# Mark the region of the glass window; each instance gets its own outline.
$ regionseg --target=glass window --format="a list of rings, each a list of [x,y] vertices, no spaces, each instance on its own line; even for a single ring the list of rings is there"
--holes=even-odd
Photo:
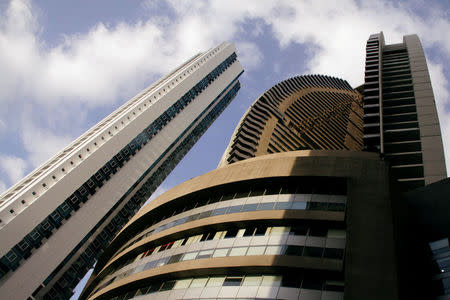
[[[261,285],[264,286],[280,286],[282,277],[280,276],[263,276],[263,279]]]
[[[156,263],[156,261],[150,261],[152,262],[148,262],[145,266],[144,270],[146,270],[154,267]]]
[[[243,237],[245,232],[245,229],[239,229],[239,230],[236,236],[238,238],[239,237]]]
[[[207,241],[212,240],[213,240],[214,236],[215,236],[215,232],[212,232],[208,233],[208,235],[205,240]]]
[[[216,195],[212,196],[209,200],[209,204],[215,203],[221,201],[222,195]]]
[[[248,247],[238,247],[236,248],[232,248],[229,254],[229,256],[245,256],[245,254],[247,250]]]
[[[188,288],[192,280],[192,278],[188,278],[190,279],[185,279],[179,280],[177,281],[174,287],[174,289],[183,289]]]
[[[294,274],[290,275],[284,275],[282,278],[281,286],[283,287],[300,288],[302,279],[302,274]]]
[[[449,247],[449,242],[448,238],[446,238],[444,239],[428,243],[432,251],[435,252],[443,248]]]
[[[189,260],[195,259],[196,255],[197,257],[198,252],[191,252],[189,253],[185,253],[182,260],[184,261]]]
[[[296,225],[298,226],[295,226],[291,227],[289,235],[301,235],[306,236],[308,231],[308,227],[304,226]]]
[[[169,264],[178,262],[180,261],[182,256],[184,255],[182,254],[179,254],[171,256],[167,263]]]
[[[278,255],[283,253],[283,246],[267,246],[265,251],[265,255]]]
[[[345,239],[346,235],[346,234],[345,230],[339,229],[329,229],[327,235],[328,238],[338,238]]]
[[[267,232],[267,235],[270,231],[270,228],[263,226],[261,227],[257,227],[255,232],[254,235],[257,236],[262,236],[266,235]]]
[[[344,254],[344,250],[343,249],[329,248],[325,248],[324,255],[324,257],[328,258],[341,259],[342,259]]]
[[[151,285],[148,290],[147,293],[152,293],[157,292],[160,288],[161,284],[160,283],[156,283],[156,284]]]
[[[266,190],[266,191],[265,195],[270,195],[279,194],[281,189],[281,187],[277,186],[269,186]]]
[[[203,235],[195,235],[197,236],[193,236],[189,237],[186,243],[186,245],[190,245],[190,244],[199,242],[202,236]]]
[[[182,239],[175,241],[172,247],[173,248],[175,248],[181,246],[184,240],[185,239]]]
[[[163,266],[163,265],[167,264],[167,263],[169,259],[169,257],[164,258],[160,259],[159,259],[156,264],[155,267]]]
[[[212,256],[214,250],[203,250],[205,251],[200,251],[196,259],[208,258]]]
[[[307,203],[308,202],[293,202],[292,205],[291,209],[304,210],[306,209]]]
[[[295,199],[295,201],[307,202],[311,200],[311,194],[296,194]]]
[[[294,186],[282,186],[280,194],[295,194],[296,191],[296,187]]]
[[[256,203],[252,204],[247,204],[243,206],[242,211],[242,212],[255,211],[257,208],[258,204]]]
[[[216,240],[224,238],[224,237],[226,233],[226,231],[220,231],[218,232],[214,235],[213,241],[214,240]]]
[[[315,227],[311,227],[309,233],[310,236],[323,237],[327,236],[328,232],[328,230],[327,228]]]
[[[316,202],[329,202],[330,196],[331,195],[325,194],[313,194],[311,198],[311,201]]]
[[[277,203],[276,204],[275,209],[280,210],[287,209],[291,209],[293,202],[279,202]]]
[[[246,286],[259,286],[262,280],[262,276],[246,276],[244,279],[243,284],[241,285]]]
[[[200,213],[199,219],[205,218],[211,216],[213,211],[212,210],[208,210],[210,211],[207,211]]]
[[[262,189],[254,188],[256,189],[252,189],[252,191],[251,191],[249,196],[259,196],[264,194],[265,190],[266,189]]]
[[[203,277],[205,278],[199,278],[193,279],[190,285],[190,288],[194,288],[203,287],[205,286],[207,281],[208,281],[208,277]]]
[[[227,212],[228,214],[240,212],[242,207],[242,205],[237,205],[239,206],[234,206],[230,207],[229,211]]]
[[[302,284],[302,288],[305,289],[322,290],[322,285],[323,283],[321,279],[313,277],[307,276],[304,277]]]
[[[214,216],[221,215],[225,214],[227,209],[229,208],[227,207],[223,207],[225,208],[221,208],[213,210],[212,215]]]
[[[297,256],[301,256],[302,255],[303,247],[304,246],[300,246],[288,245],[286,248],[285,255]]]
[[[223,286],[240,286],[243,279],[243,276],[232,276],[234,277],[228,276],[224,281]]]
[[[145,265],[146,264],[142,264],[134,268],[132,274],[135,274],[140,272],[144,269]]]
[[[206,285],[208,287],[213,287],[222,286],[225,279],[225,276],[220,276],[216,277],[210,277]]]
[[[313,247],[304,247],[304,251],[303,255],[305,256],[316,257],[322,257],[323,248]]]
[[[253,227],[251,228],[250,228],[245,229],[245,231],[243,235],[244,237],[253,236],[253,234],[255,230],[255,228]]]
[[[223,196],[221,201],[224,201],[233,199],[235,197],[235,193],[228,193],[230,194],[226,194]]]
[[[327,210],[328,203],[320,202],[309,202],[308,210]]]
[[[147,293],[148,287],[142,287],[144,288],[140,288],[136,293],[135,296],[144,295]]]
[[[235,198],[243,198],[248,197],[249,193],[249,191],[244,191],[246,192],[241,192],[236,194]]]
[[[250,246],[247,252],[247,255],[263,255],[265,250],[265,246],[252,246],[251,248]]]
[[[343,203],[328,203],[328,210],[331,211],[345,211],[345,204]]]
[[[219,249],[216,249],[214,252],[213,257],[223,257],[227,256],[227,255],[229,248],[223,248]]]
[[[160,289],[160,291],[163,291],[172,290],[175,285],[176,281],[167,281],[163,283]]]
[[[272,210],[274,206],[275,203],[274,202],[271,202],[267,203],[260,203],[257,209],[258,210]]]
[[[237,228],[234,228],[227,230],[225,235],[224,238],[235,238],[238,232],[238,229]]]
[[[193,221],[198,219],[198,218],[200,214],[195,214],[187,217],[187,222]]]
[[[449,257],[445,257],[447,258],[437,259],[436,262],[440,269],[444,269],[450,267],[450,259]]]
[[[325,281],[324,290],[329,291],[345,292],[344,291],[344,282],[342,281],[337,281],[327,280]]]
[[[290,231],[290,227],[278,226],[276,227],[272,227],[270,234],[271,235],[280,235],[286,233]]]

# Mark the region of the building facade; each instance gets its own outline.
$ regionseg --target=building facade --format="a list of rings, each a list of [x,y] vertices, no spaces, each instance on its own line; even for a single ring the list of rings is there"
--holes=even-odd
[[[21,181],[0,196],[0,296],[5,299],[70,298],[72,290],[103,251],[114,236],[133,215],[235,96],[240,87],[238,79],[243,71],[237,59],[233,44],[223,43],[209,51],[198,54],[127,102]]]
[[[300,150],[304,149],[331,150],[345,149],[352,150],[362,150],[363,146],[363,119],[362,96],[358,91],[353,90],[345,80],[321,75],[305,75],[291,78],[277,84],[268,90],[255,101],[241,119],[232,137],[229,145],[219,165],[221,166],[248,158],[273,153]]]
[[[138,213],[116,237],[97,263],[95,270],[82,295],[82,299],[216,299],[342,299],[344,295],[350,299],[396,299],[397,289],[392,219],[389,198],[388,166],[374,153],[339,150],[332,151],[302,150],[260,156],[233,163],[182,183],[151,202]]]
[[[324,76],[302,76],[289,79],[273,87],[257,99],[240,121],[217,169],[176,186],[147,205],[123,228],[100,258],[82,295],[82,299],[281,299],[317,300],[358,299],[424,299],[433,294],[432,284],[439,281],[445,286],[448,273],[432,274],[434,281],[422,273],[420,278],[414,275],[433,263],[446,268],[447,244],[440,242],[428,244],[444,237],[425,230],[423,224],[432,223],[428,228],[448,226],[446,210],[439,211],[438,218],[424,217],[422,207],[428,207],[428,213],[448,206],[448,196],[437,205],[425,202],[433,195],[420,189],[428,189],[431,183],[446,177],[438,120],[424,55],[417,36],[406,36],[402,44],[386,45],[382,33],[371,36],[367,44],[365,83],[362,89],[353,90],[345,81]],[[449,187],[435,183],[433,198],[437,198]],[[421,250],[430,247],[435,253],[428,255]],[[424,236],[417,239],[418,228],[423,228]],[[417,217],[412,218],[410,212],[418,213]]]
[[[365,150],[378,152],[390,162],[391,168],[391,176],[403,190],[419,187],[447,178],[441,134],[434,97],[425,56],[419,39],[417,35],[404,36],[402,43],[385,45],[383,33],[370,35],[366,48],[365,82],[364,87],[364,142]]]

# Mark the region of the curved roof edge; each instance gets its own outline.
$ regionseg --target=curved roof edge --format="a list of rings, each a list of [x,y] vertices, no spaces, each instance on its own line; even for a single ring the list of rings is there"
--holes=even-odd
[[[276,84],[267,90],[255,100],[241,118],[235,130],[230,138],[229,144],[224,152],[218,165],[219,168],[230,164],[229,160],[233,147],[235,141],[240,133],[240,130],[249,116],[253,108],[258,104],[262,102],[267,102],[266,109],[275,108],[284,100],[295,93],[307,88],[328,88],[337,89],[361,93],[360,92],[352,88],[346,80],[326,75],[318,75],[314,74],[312,75],[303,75],[291,77]],[[249,159],[253,155],[248,155]],[[278,113],[271,111],[276,115]]]

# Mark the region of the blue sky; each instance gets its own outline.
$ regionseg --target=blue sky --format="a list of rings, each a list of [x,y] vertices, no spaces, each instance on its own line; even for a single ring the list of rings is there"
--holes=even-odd
[[[246,70],[241,79],[242,88],[236,98],[160,187],[158,194],[183,181],[215,168],[240,117],[255,99],[274,84],[289,77],[308,73],[332,75],[345,79],[354,87],[363,83],[364,49],[368,35],[383,30],[388,43],[401,43],[403,35],[417,33],[421,39],[427,56],[442,129],[447,159],[450,151],[450,100],[449,96],[450,22],[449,1],[374,1],[354,0],[328,1],[276,1],[254,0],[178,1],[60,0],[0,1],[0,167],[0,193],[8,188],[141,90],[197,52],[206,50],[225,40],[235,42],[239,59]]]

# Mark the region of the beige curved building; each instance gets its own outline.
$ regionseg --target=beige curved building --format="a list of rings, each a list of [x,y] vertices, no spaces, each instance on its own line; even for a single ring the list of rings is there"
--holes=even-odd
[[[97,263],[95,270],[81,298],[96,299],[129,299],[135,297],[148,299],[343,299],[344,292],[353,299],[394,299],[396,282],[393,247],[393,237],[387,177],[388,168],[376,154],[350,151],[318,151],[304,150],[262,156],[235,163],[212,171],[183,183],[160,196],[140,211],[116,237]],[[367,291],[374,286],[384,286],[369,295]],[[377,223],[381,216],[387,222]],[[373,193],[367,197],[368,186]]]
[[[248,158],[273,153],[307,149],[326,150],[346,149],[351,150],[363,150],[363,120],[362,95],[351,87],[345,80],[321,75],[305,75],[290,78],[275,85],[258,98],[243,116],[235,131],[219,165],[221,166]]]

